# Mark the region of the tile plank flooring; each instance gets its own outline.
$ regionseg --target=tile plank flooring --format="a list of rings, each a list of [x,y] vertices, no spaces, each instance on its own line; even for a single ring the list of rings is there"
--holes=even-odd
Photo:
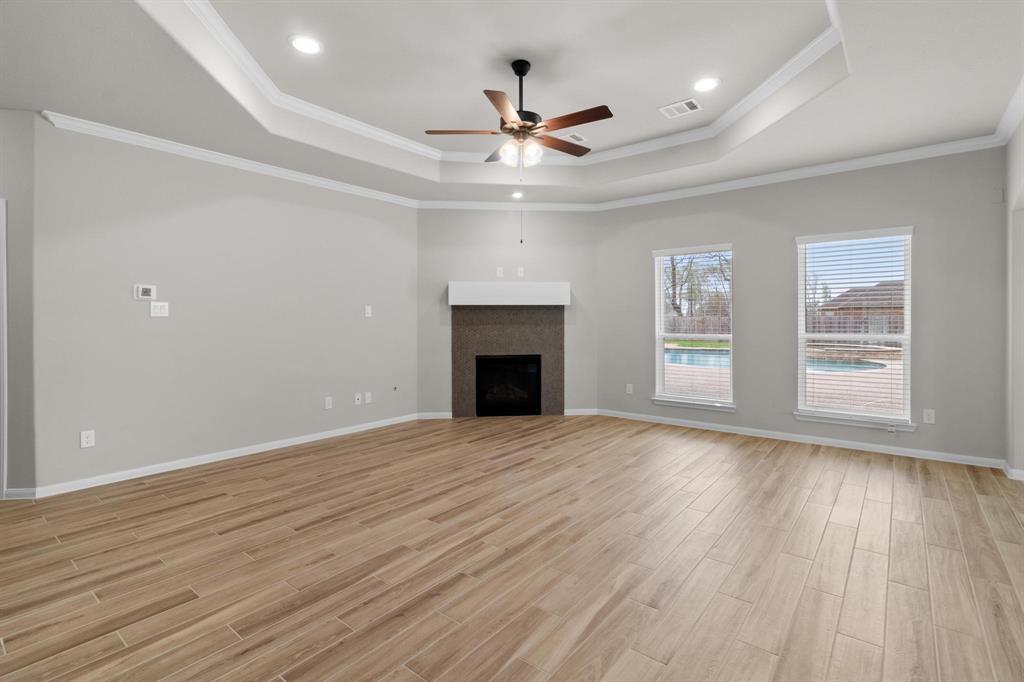
[[[625,681],[1024,680],[1024,485],[988,469],[599,417],[535,417],[417,422],[30,502],[0,503],[0,679],[113,680],[387,680],[395,682],[614,680]]]

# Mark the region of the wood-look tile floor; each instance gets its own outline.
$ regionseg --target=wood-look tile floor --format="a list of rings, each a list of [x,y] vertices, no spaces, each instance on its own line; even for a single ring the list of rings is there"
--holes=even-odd
[[[5,679],[338,680],[440,681],[533,680],[999,680],[1024,681],[1024,486],[993,470],[599,417],[535,417],[414,423],[41,500],[0,504],[0,677]]]

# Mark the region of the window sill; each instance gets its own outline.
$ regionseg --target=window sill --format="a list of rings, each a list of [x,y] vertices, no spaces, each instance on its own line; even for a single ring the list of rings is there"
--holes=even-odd
[[[911,432],[916,431],[917,425],[908,420],[891,420],[883,418],[875,418],[864,416],[846,415],[834,413],[796,410],[793,414],[797,420],[846,425],[885,430],[892,432]]]
[[[735,405],[731,403],[702,402],[689,399],[660,395],[657,395],[652,398],[652,402],[656,404],[677,407],[701,409],[705,410],[725,412],[735,412]]]

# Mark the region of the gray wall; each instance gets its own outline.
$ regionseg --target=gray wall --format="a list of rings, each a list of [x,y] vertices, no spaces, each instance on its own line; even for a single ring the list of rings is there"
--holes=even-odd
[[[598,320],[598,406],[613,410],[1001,459],[1005,458],[1005,341],[1006,281],[1004,182],[1004,152],[1001,148],[598,214],[601,238],[598,253],[598,298],[602,303]],[[913,252],[912,410],[919,423],[923,407],[937,410],[936,425],[919,425],[918,432],[891,434],[876,430],[795,421],[792,413],[796,404],[796,237],[851,230],[914,225]],[[654,379],[652,250],[726,242],[734,244],[735,414],[652,405]],[[637,386],[633,397],[623,393],[627,381]]]
[[[34,155],[34,129],[38,118],[32,112],[0,110],[0,197],[7,200],[7,292],[8,344],[8,486],[30,488],[35,485],[34,455],[35,449],[33,383],[33,331],[32,312]]]
[[[529,280],[571,280],[574,298],[566,314],[566,409],[602,409],[998,458],[1006,453],[1006,210],[1001,195],[1008,176],[1004,149],[991,150],[622,210],[598,213],[525,213],[525,243],[521,245],[519,211],[412,210],[54,129],[28,113],[0,114],[0,192],[11,200],[12,487],[42,486],[407,414],[450,411],[450,316],[445,290],[449,279],[492,280],[499,265],[510,282],[521,264]],[[936,408],[939,423],[901,434],[796,421],[795,236],[914,224],[913,410]],[[736,414],[653,406],[652,249],[732,241],[735,251]],[[169,319],[149,319],[147,305],[130,299],[132,283],[153,283],[172,309]],[[78,431],[96,428],[96,448],[78,449]],[[373,390],[375,404],[355,407],[352,393]],[[335,410],[322,410],[325,395],[335,396]],[[363,304],[374,305],[374,318],[363,317]]]
[[[416,412],[416,210],[354,197],[42,126],[36,137],[35,255],[36,485],[41,486]],[[146,303],[131,300],[132,283],[156,284],[159,298],[172,304],[169,319],[150,319]],[[97,429],[96,448],[78,449],[79,430]],[[372,390],[375,403],[355,407],[353,393]],[[324,411],[322,400],[333,395],[335,409]],[[364,304],[373,304],[374,317],[364,318]]]
[[[447,412],[451,410],[451,316],[447,301],[448,280],[495,280],[497,266],[504,267],[505,281],[516,281],[517,266],[525,266],[525,279],[537,281],[571,281],[572,301],[565,311],[565,409],[594,408],[597,403],[596,386],[597,380],[595,323],[600,303],[595,296],[596,262],[596,234],[590,213],[524,213],[523,218],[524,243],[520,244],[521,216],[519,211],[421,210],[419,216],[419,402],[420,412]]]

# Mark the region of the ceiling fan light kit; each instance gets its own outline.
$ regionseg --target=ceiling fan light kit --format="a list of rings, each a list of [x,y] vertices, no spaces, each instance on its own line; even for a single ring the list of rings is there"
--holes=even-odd
[[[508,166],[523,168],[539,164],[543,156],[544,147],[579,157],[588,153],[590,149],[564,139],[544,134],[557,130],[613,117],[610,109],[604,105],[549,119],[545,119],[535,112],[525,109],[523,101],[523,81],[532,66],[527,60],[517,59],[510,64],[519,82],[518,108],[514,108],[506,93],[492,90],[483,91],[500,115],[500,131],[482,130],[426,130],[427,135],[469,135],[476,134],[495,135],[504,134],[512,137],[484,160],[488,162],[499,161]]]

